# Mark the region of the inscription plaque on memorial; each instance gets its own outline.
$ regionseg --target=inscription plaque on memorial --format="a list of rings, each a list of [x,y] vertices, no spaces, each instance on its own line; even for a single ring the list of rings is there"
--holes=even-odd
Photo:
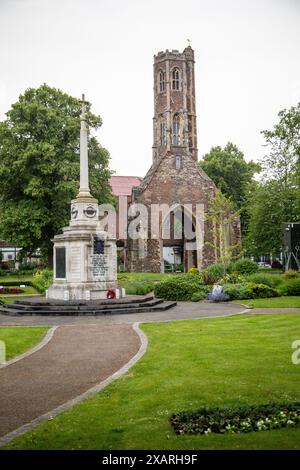
[[[92,255],[92,273],[93,277],[105,277],[106,274],[108,269],[106,262],[106,259],[104,254],[96,254]]]
[[[66,276],[66,249],[63,247],[59,247],[61,248],[56,248],[56,268],[55,272],[56,274],[56,278],[60,278],[64,279]]]

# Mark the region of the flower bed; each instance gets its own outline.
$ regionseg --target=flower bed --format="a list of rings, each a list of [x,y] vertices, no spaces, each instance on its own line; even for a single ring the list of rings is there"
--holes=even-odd
[[[2,287],[4,288],[0,288],[0,294],[20,294],[24,292],[25,291],[19,288],[12,288]]]
[[[195,412],[183,412],[175,414],[171,417],[171,422],[176,434],[205,434],[216,433],[221,434],[232,433],[244,433],[282,428],[287,427],[300,427],[300,402],[285,404],[270,403],[265,405],[215,408],[203,408]]]

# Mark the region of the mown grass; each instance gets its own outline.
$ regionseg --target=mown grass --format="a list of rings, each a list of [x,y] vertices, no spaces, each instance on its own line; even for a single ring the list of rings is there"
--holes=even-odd
[[[39,343],[43,338],[48,331],[48,327],[0,327],[0,340],[4,341],[6,349],[6,360],[9,360],[21,354],[30,349]]]
[[[15,275],[10,275],[0,276],[0,284],[1,286],[1,282],[9,281],[10,282],[16,282],[17,286],[18,285],[23,282],[29,282],[33,280],[33,276],[32,274],[20,275],[18,276],[14,274]]]
[[[196,410],[200,407],[251,404],[262,404],[271,402],[300,401],[300,366],[293,365],[291,358],[293,341],[300,338],[300,317],[293,315],[274,315],[266,316],[254,315],[212,319],[195,320],[141,325],[149,339],[148,351],[138,364],[123,377],[100,393],[34,430],[14,440],[7,448],[12,449],[226,449],[300,449],[300,429],[285,429],[237,435],[175,435],[168,419],[172,413],[184,410]]]
[[[255,308],[300,308],[300,296],[282,296],[284,297],[278,297],[261,299],[257,299],[237,300],[233,303],[243,304]]]
[[[171,276],[173,276],[172,274],[160,273],[128,273],[124,272],[126,273],[119,273],[118,275],[118,279],[121,284],[124,283],[132,282],[161,281]]]

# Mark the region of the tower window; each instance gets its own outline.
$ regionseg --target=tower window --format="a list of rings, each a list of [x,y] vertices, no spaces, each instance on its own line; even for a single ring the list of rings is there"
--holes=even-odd
[[[176,170],[180,170],[181,166],[181,156],[176,156],[175,162],[175,166]]]
[[[172,135],[172,141],[173,145],[180,145],[180,116],[177,114],[175,114],[173,118]]]
[[[164,122],[160,123],[160,144],[161,146],[165,146],[166,144],[166,126]]]
[[[179,90],[179,86],[180,76],[179,70],[178,68],[174,68],[172,72],[172,90]]]
[[[165,90],[165,72],[161,70],[160,69],[159,76],[159,90],[160,92],[164,92]]]

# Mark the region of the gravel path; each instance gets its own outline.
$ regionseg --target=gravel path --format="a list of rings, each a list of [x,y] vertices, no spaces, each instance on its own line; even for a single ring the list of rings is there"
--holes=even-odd
[[[0,370],[0,437],[12,431],[85,392],[117,371],[137,353],[140,347],[140,338],[130,324],[120,324],[118,325],[99,325],[61,326],[55,330],[52,340],[45,346],[37,352]]]

